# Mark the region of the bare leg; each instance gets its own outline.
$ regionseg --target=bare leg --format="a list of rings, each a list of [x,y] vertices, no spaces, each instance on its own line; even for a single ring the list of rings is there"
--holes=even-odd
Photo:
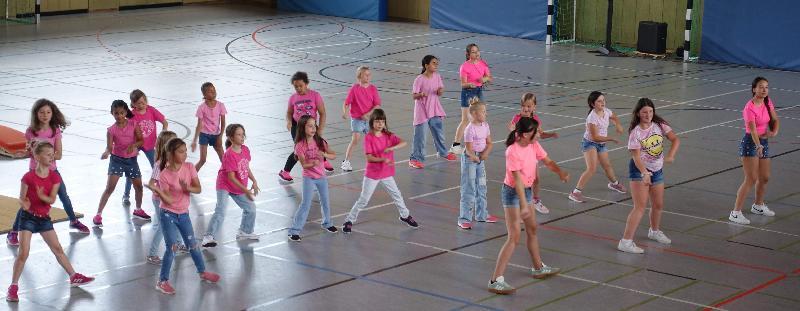
[[[98,208],[97,214],[101,214],[110,196],[114,191],[116,185],[120,176],[113,175],[109,175],[108,178],[106,187],[101,197]],[[138,200],[141,201],[141,195]]]
[[[58,237],[54,230],[50,230],[48,231],[40,233],[46,243],[55,256],[58,262],[67,273],[71,277],[75,272],[68,258],[64,252],[59,242]]]
[[[504,274],[506,267],[512,256],[515,248],[519,241],[520,237],[520,213],[519,208],[504,208],[506,225],[508,232],[507,240],[503,245],[498,255],[495,270],[491,280],[495,280],[498,276],[502,276]]]
[[[641,181],[631,181],[630,188],[631,186],[631,193],[633,197],[634,206],[629,214],[627,218],[625,230],[623,235],[623,239],[632,240],[636,230],[644,214],[648,199],[648,192],[650,187]]]
[[[737,192],[737,195],[735,203],[734,211],[741,211],[744,204],[744,201],[755,184],[758,177],[758,159],[755,157],[742,157],[743,170],[744,174],[744,179]]]

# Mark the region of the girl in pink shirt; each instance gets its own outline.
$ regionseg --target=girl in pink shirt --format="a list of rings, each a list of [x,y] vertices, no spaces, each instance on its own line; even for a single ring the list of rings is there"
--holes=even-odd
[[[50,166],[55,157],[53,145],[46,141],[36,142],[32,147],[32,155],[37,163],[35,169],[29,171],[22,177],[19,196],[21,213],[19,228],[20,247],[13,266],[12,281],[7,292],[6,300],[10,302],[18,302],[18,283],[29,254],[32,235],[36,233],[40,234],[55,256],[57,261],[70,277],[70,283],[73,287],[89,283],[95,279],[75,272],[67,256],[64,252],[58,240],[58,236],[54,230],[49,214],[51,206],[55,201],[61,182],[60,175],[51,170]]]
[[[671,240],[660,230],[660,222],[663,209],[664,185],[663,172],[662,168],[664,163],[672,163],[681,141],[665,120],[656,114],[654,104],[648,98],[641,98],[634,109],[629,130],[628,148],[631,153],[632,158],[629,163],[629,171],[631,194],[633,198],[633,207],[627,218],[625,230],[622,238],[618,244],[618,250],[625,252],[641,254],[645,251],[637,246],[633,241],[633,237],[646,208],[648,200],[651,200],[650,222],[650,228],[648,232],[648,238],[663,244],[670,244]],[[669,152],[664,156],[665,137],[672,143]]]
[[[444,119],[446,115],[440,101],[440,97],[444,91],[444,86],[441,77],[438,72],[439,59],[432,55],[426,55],[422,61],[422,73],[415,78],[412,88],[412,94],[414,101],[414,116],[413,120],[414,132],[412,144],[412,150],[409,163],[409,167],[420,169],[424,168],[425,154],[425,134],[424,130],[426,123],[430,130],[438,156],[444,158],[449,161],[453,161],[457,160],[456,156],[448,152],[445,146],[444,133]]]
[[[202,243],[203,247],[213,247],[217,245],[215,236],[223,224],[229,196],[242,210],[242,216],[239,229],[236,235],[236,240],[245,240],[256,241],[260,238],[254,231],[256,215],[256,206],[254,200],[260,189],[249,165],[251,160],[251,154],[249,148],[243,144],[246,136],[244,127],[240,124],[229,124],[225,131],[227,138],[225,145],[226,149],[221,166],[218,172],[216,183],[217,204],[213,215],[210,221]],[[248,179],[252,181],[252,187],[248,188]]]
[[[627,191],[623,184],[618,181],[609,159],[606,143],[609,142],[619,143],[620,141],[608,134],[608,126],[613,123],[616,129],[617,135],[621,135],[623,131],[618,118],[611,110],[606,107],[605,97],[600,91],[592,91],[588,97],[588,105],[590,109],[587,115],[586,124],[581,147],[586,165],[586,169],[581,175],[574,190],[567,197],[574,202],[584,203],[585,199],[582,195],[582,191],[596,171],[598,162],[602,167],[609,182],[606,186],[610,189],[622,193],[626,193]]]
[[[479,222],[494,223],[498,222],[498,217],[490,214],[487,207],[487,183],[485,162],[493,148],[493,143],[491,139],[490,127],[486,120],[486,104],[474,97],[470,104],[471,122],[465,129],[464,143],[466,147],[461,159],[460,198],[460,209],[457,224],[461,229],[468,230],[472,228],[474,220]]]
[[[158,133],[156,126],[156,122],[162,123],[162,131],[168,129],[168,123],[164,116],[155,108],[149,105],[147,98],[144,92],[138,89],[134,89],[130,94],[130,104],[133,112],[133,116],[130,120],[138,126],[142,134],[143,140],[143,144],[139,149],[146,157],[152,169],[155,158],[155,146]],[[126,181],[123,196],[123,204],[130,205],[129,195],[132,184],[131,178],[126,178]]]
[[[336,153],[330,149],[327,143],[320,135],[317,129],[316,122],[311,116],[303,116],[298,123],[298,133],[296,137],[295,152],[303,168],[303,190],[301,202],[293,218],[292,226],[289,230],[289,241],[301,242],[300,234],[306,222],[315,188],[319,194],[322,217],[322,229],[330,233],[337,233],[338,229],[332,224],[330,215],[328,182],[322,163],[324,159],[335,159]]]
[[[505,154],[506,165],[505,176],[501,190],[501,201],[504,207],[505,219],[508,234],[505,242],[499,253],[494,272],[488,286],[488,291],[499,294],[512,294],[516,289],[505,281],[503,275],[507,266],[520,239],[520,221],[524,222],[527,239],[526,244],[532,260],[531,276],[535,278],[545,278],[551,275],[558,273],[560,269],[545,265],[541,260],[537,233],[536,213],[529,204],[531,200],[531,188],[536,178],[537,165],[540,160],[552,171],[557,174],[562,182],[566,182],[569,177],[568,173],[560,168],[548,155],[535,138],[539,124],[532,118],[524,117],[517,122],[514,130],[509,134],[505,143],[507,147]]]
[[[481,59],[479,49],[477,44],[472,43],[466,46],[466,61],[460,66],[459,71],[461,89],[461,120],[458,126],[452,146],[449,152],[459,154],[463,153],[463,147],[461,144],[464,129],[469,122],[469,114],[468,110],[470,98],[477,97],[483,102],[483,88],[484,84],[489,83],[493,80],[491,73],[487,64]]]
[[[175,290],[168,281],[172,264],[174,259],[174,253],[177,248],[176,240],[179,233],[188,248],[201,280],[211,283],[217,283],[221,277],[217,274],[206,270],[203,257],[198,243],[195,237],[189,212],[190,193],[197,194],[201,193],[201,187],[196,170],[191,163],[186,162],[187,150],[185,142],[178,138],[173,138],[166,144],[166,148],[161,152],[159,167],[160,172],[157,186],[148,185],[148,188],[158,195],[161,199],[160,222],[163,232],[166,249],[162,259],[159,280],[156,285],[156,290],[169,295],[175,294]]]
[[[97,212],[93,219],[93,223],[98,227],[102,226],[102,212],[110,196],[113,192],[119,178],[124,176],[132,179],[135,195],[136,208],[132,215],[136,218],[149,221],[151,217],[144,212],[141,207],[143,190],[141,175],[137,160],[138,150],[143,144],[142,134],[137,124],[129,120],[134,115],[123,100],[115,100],[111,106],[111,112],[115,119],[115,123],[108,128],[107,135],[107,148],[100,158],[104,160],[110,157],[108,171],[108,178],[106,187],[101,196]]]
[[[352,135],[345,154],[345,158],[342,163],[341,167],[343,171],[353,171],[350,161],[353,148],[357,145],[361,135],[366,134],[368,130],[367,121],[371,113],[376,109],[380,108],[381,100],[376,86],[370,84],[371,72],[367,66],[359,66],[356,71],[357,83],[354,83],[349,90],[343,105],[342,119],[347,119],[349,110],[350,123]]]
[[[54,158],[50,169],[61,177],[62,177],[56,166],[56,160],[60,160],[62,156],[62,129],[65,129],[68,124],[65,117],[52,101],[45,99],[39,99],[34,104],[31,111],[31,124],[25,133],[28,149],[37,142],[44,141],[48,142],[54,146]],[[58,196],[67,215],[70,221],[70,228],[76,228],[80,233],[89,234],[89,229],[76,218],[73,207],[62,178],[61,185],[58,192]],[[19,225],[19,220],[23,210],[19,210],[13,223],[12,229],[7,236],[8,245],[15,246],[19,245],[18,235]],[[36,167],[36,157],[31,156],[29,163],[29,170],[34,170]]]
[[[150,248],[146,257],[147,262],[154,265],[161,265],[161,259],[157,254],[162,241],[163,241],[163,230],[159,220],[161,200],[156,192],[152,192],[152,199],[155,215],[152,219],[151,229],[154,230]],[[168,141],[178,136],[173,132],[168,130],[164,130],[159,133],[157,140],[155,151],[155,160],[151,177],[146,187],[150,189],[153,187],[158,187],[158,183],[160,170],[160,163],[162,154],[165,149]],[[179,241],[176,242],[178,252],[188,253],[188,249]]]
[[[738,189],[734,209],[729,216],[729,220],[741,224],[749,224],[750,222],[741,212],[745,200],[754,186],[756,190],[755,201],[752,205],[750,211],[757,215],[774,216],[775,212],[769,209],[764,201],[767,182],[770,177],[770,163],[768,139],[778,134],[780,124],[773,103],[769,98],[768,80],[762,77],[756,77],[752,83],[752,99],[744,106],[743,115],[746,130],[739,147],[739,154],[744,172],[745,178]]]
[[[417,228],[418,224],[412,217],[405,204],[393,177],[395,173],[394,150],[406,146],[406,142],[388,130],[385,112],[381,109],[376,109],[370,116],[369,124],[370,132],[365,136],[364,147],[367,163],[363,181],[361,193],[345,220],[342,230],[345,234],[350,233],[360,211],[365,208],[378,184],[382,184],[392,198],[400,214],[400,220],[412,228]]]
[[[226,121],[225,116],[227,113],[225,106],[222,102],[216,100],[217,94],[215,87],[211,82],[206,82],[201,85],[201,90],[204,100],[199,106],[196,112],[196,116],[198,119],[191,147],[193,153],[196,149],[198,142],[200,146],[200,158],[195,167],[199,171],[205,163],[207,158],[207,148],[210,144],[214,148],[221,163],[223,154],[222,143],[220,136],[222,130],[226,127],[225,123]]]
[[[286,128],[290,133],[294,142],[298,130],[297,123],[302,116],[309,115],[318,121],[318,130],[321,134],[325,125],[326,117],[326,109],[322,98],[319,93],[308,88],[309,80],[307,73],[298,71],[291,78],[291,82],[296,92],[290,97],[286,115]],[[287,158],[284,168],[278,173],[279,182],[290,183],[294,180],[290,173],[297,162],[297,156],[293,152]],[[323,165],[324,169],[329,172],[334,171],[332,166],[327,160],[323,160]]]
[[[508,124],[509,131],[513,131],[518,121],[523,117],[528,117],[532,118],[539,123],[537,131],[536,139],[558,138],[558,133],[554,132],[545,132],[539,118],[536,114],[537,99],[534,93],[526,93],[522,95],[520,102],[520,113],[516,114]],[[533,204],[536,211],[543,214],[548,214],[549,210],[542,202],[540,199],[540,190],[538,174],[538,169],[536,170],[537,177],[535,180],[533,187]]]

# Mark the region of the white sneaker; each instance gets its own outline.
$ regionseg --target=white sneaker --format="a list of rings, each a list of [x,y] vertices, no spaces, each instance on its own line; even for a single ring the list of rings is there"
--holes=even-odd
[[[459,144],[461,145],[451,146],[451,149],[450,147],[449,152],[457,155],[460,155],[464,153],[464,148],[463,144]]]
[[[253,240],[258,241],[260,236],[254,233],[247,233],[241,231],[241,230],[237,233],[236,238],[238,240]]]
[[[741,211],[731,211],[729,218],[730,221],[743,225],[747,225],[751,222],[743,215]]]
[[[544,206],[540,199],[538,200],[533,202],[536,211],[542,214],[549,214],[549,212],[550,212],[548,208]]]
[[[209,235],[205,235],[202,240],[201,245],[204,247],[214,247],[217,245],[217,241],[214,240],[213,236]]]
[[[663,244],[671,244],[671,240],[662,232],[664,231],[653,231],[651,227],[648,231],[648,238],[656,241]]]
[[[631,240],[627,240],[621,239],[618,244],[618,245],[617,249],[623,252],[638,254],[640,254],[644,253],[644,249],[637,247],[635,243]]]
[[[353,170],[352,166],[349,160],[343,160],[341,166],[342,171],[344,171],[348,172]]]
[[[767,216],[775,216],[775,212],[769,209],[766,204],[759,205],[754,203],[751,207],[751,212],[754,214],[762,215]]]

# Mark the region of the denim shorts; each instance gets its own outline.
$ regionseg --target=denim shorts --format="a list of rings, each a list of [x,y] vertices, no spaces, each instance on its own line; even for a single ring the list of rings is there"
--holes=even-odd
[[[631,159],[629,163],[629,178],[633,181],[642,181],[643,176],[639,170],[636,166],[634,161]],[[651,184],[656,185],[664,182],[663,169],[661,169],[655,172],[650,171],[651,173]]]
[[[129,158],[122,158],[111,154],[108,169],[108,175],[123,176],[134,179],[142,177],[136,156]]]
[[[360,119],[355,119],[351,118],[350,124],[351,130],[354,133],[360,133],[365,134],[368,132],[369,124],[368,126],[368,121]]]
[[[505,184],[503,184],[501,191],[501,203],[504,208],[519,208],[519,198],[517,194],[516,189]],[[532,190],[530,187],[526,187],[525,190],[526,202],[532,202]]]
[[[38,233],[53,230],[53,224],[49,216],[43,217],[39,217],[32,214],[26,211],[22,211],[20,215],[19,222],[19,231],[29,231],[33,233]]]
[[[756,146],[750,134],[745,134],[740,143],[738,155],[741,157],[757,157],[757,151]],[[760,142],[763,147],[762,159],[769,157],[769,150],[768,139],[764,138],[760,138]]]
[[[598,153],[600,153],[607,152],[607,148],[605,143],[599,143],[588,140],[584,138],[583,139],[581,148],[582,152],[586,152],[592,148],[596,149]]]
[[[202,145],[207,145],[216,146],[220,135],[215,135],[203,133],[201,132],[199,136],[199,144]]]
[[[479,99],[483,100],[483,98],[482,87],[477,87],[473,88],[462,88],[461,93],[461,100],[460,104],[462,108],[466,108],[469,107],[469,103],[470,99],[474,97],[478,97]]]

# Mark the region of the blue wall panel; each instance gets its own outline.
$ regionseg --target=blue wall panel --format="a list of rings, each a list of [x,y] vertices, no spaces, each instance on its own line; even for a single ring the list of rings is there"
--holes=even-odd
[[[430,17],[430,26],[436,28],[488,34],[538,40],[545,40],[546,36],[547,6],[547,0],[505,0],[501,1],[471,0],[431,0]]]
[[[360,19],[378,21],[386,20],[387,14],[387,0],[278,0],[278,9],[284,10],[311,13],[315,14],[336,16]]]

